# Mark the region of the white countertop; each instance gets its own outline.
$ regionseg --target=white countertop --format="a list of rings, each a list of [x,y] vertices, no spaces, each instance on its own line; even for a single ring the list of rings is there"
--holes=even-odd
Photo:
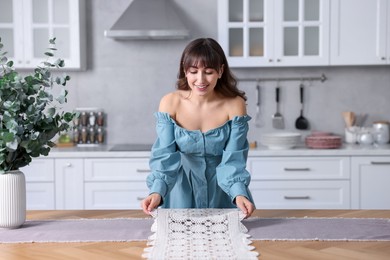
[[[340,149],[312,149],[304,147],[304,145],[292,149],[280,150],[271,150],[266,147],[262,146],[249,150],[249,156],[257,157],[280,156],[390,156],[390,144],[383,145],[378,147],[374,146],[365,146],[344,144]],[[80,147],[58,148],[53,148],[46,158],[124,158],[128,157],[139,158],[148,158],[150,155],[150,151],[109,151],[114,145],[102,145],[97,147]]]

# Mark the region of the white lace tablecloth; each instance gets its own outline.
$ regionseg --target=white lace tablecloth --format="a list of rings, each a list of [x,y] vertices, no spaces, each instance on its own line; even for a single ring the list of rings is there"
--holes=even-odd
[[[151,213],[155,219],[151,229],[154,234],[148,239],[148,246],[144,252],[143,257],[149,259],[167,259],[171,260],[196,259],[213,259],[236,260],[240,259],[244,260],[257,259],[258,253],[253,251],[254,247],[250,246],[251,242],[246,227],[240,222],[244,217],[241,211],[234,209],[157,209]]]

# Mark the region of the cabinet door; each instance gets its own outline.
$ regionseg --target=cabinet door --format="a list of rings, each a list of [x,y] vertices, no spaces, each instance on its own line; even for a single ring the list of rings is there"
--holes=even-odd
[[[386,50],[387,29],[387,18],[389,14],[388,8],[389,0],[332,0],[331,21],[331,65],[357,65],[384,64],[388,63],[387,59]]]
[[[23,18],[24,38],[24,67],[34,67],[46,59],[45,53],[49,45],[48,40],[56,36],[56,47],[57,49],[56,56],[65,60],[65,68],[82,68],[85,66],[83,57],[84,53],[81,35],[82,24],[81,15],[83,11],[84,0],[24,0],[24,6],[25,14]]]
[[[0,17],[0,34],[1,40],[4,46],[3,51],[7,51],[7,56],[9,59],[14,61],[15,65],[17,65],[23,62],[23,26],[22,21],[20,18],[20,10],[22,10],[22,2],[17,0],[1,0]]]
[[[84,184],[83,163],[83,159],[55,159],[55,178],[56,200],[56,209],[84,209]]]
[[[273,23],[274,7],[273,0],[218,0],[218,39],[228,58],[230,67],[249,67],[273,64]]]
[[[28,166],[21,168],[26,177],[26,190],[27,210],[54,210],[55,208],[54,176],[55,167],[54,166],[54,159],[47,159],[35,158]]]
[[[275,21],[274,25],[275,35],[275,60],[277,65],[289,66],[312,65],[329,65],[329,10],[330,6],[328,0],[277,0],[275,3]]]
[[[352,160],[351,193],[352,201],[352,208],[357,209],[390,209],[390,191],[389,187],[390,183],[390,157],[353,157]]]

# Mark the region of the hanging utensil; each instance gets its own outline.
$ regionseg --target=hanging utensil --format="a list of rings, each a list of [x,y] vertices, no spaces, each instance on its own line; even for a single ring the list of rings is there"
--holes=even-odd
[[[273,121],[272,119],[273,126],[274,128],[279,129],[284,129],[284,120],[282,115],[279,111],[279,104],[280,88],[278,85],[275,90],[276,104],[276,112],[273,116]]]
[[[257,97],[256,109],[255,124],[256,127],[260,127],[264,126],[264,122],[262,117],[261,108],[261,88],[259,82],[257,81],[256,89]]]
[[[295,127],[300,130],[305,130],[309,129],[309,123],[308,121],[303,115],[304,101],[303,103],[304,93],[304,86],[302,82],[300,85],[300,101],[301,105],[300,116],[297,118],[295,123]]]

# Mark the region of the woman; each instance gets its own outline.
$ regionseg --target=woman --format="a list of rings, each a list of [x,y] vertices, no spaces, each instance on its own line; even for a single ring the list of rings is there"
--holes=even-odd
[[[153,146],[151,154],[150,165],[152,172],[147,178],[147,184],[150,190],[150,195],[142,201],[143,211],[147,214],[160,205],[165,208],[229,208],[238,207],[248,218],[255,209],[248,186],[250,181],[250,174],[245,170],[248,150],[247,134],[249,117],[246,113],[245,93],[236,88],[236,81],[231,73],[223,50],[215,40],[208,38],[201,38],[190,42],[184,50],[181,58],[177,84],[177,90],[164,96],[161,100],[159,110],[155,115],[157,119],[157,124],[156,128],[158,136]]]

